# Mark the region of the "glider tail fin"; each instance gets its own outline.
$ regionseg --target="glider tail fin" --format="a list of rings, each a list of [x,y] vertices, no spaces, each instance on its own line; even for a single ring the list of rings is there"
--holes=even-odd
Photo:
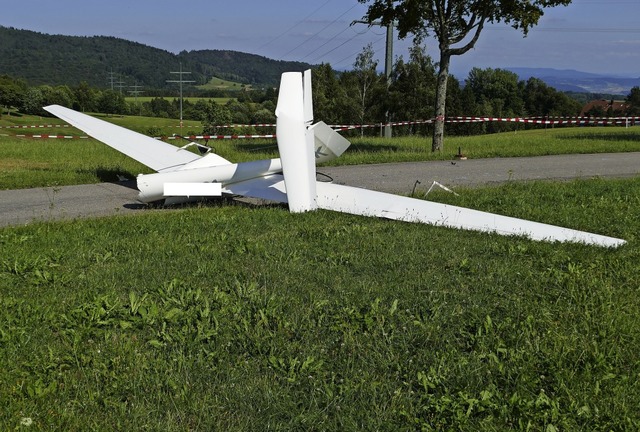
[[[277,118],[276,127],[276,132],[288,203],[291,212],[303,212],[316,209],[316,187],[313,133],[307,130],[306,125],[309,115],[313,116],[305,102],[304,87],[310,88],[308,79],[304,79],[300,72],[289,72],[282,75],[276,113]],[[309,95],[306,100],[311,100]]]

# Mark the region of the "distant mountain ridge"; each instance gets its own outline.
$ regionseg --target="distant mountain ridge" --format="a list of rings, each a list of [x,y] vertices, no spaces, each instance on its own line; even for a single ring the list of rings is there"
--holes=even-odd
[[[183,51],[178,54],[119,38],[104,36],[74,36],[52,35],[0,26],[0,75],[4,74],[25,79],[32,85],[76,85],[83,81],[94,87],[107,88],[114,83],[124,82],[125,88],[135,85],[159,89],[171,86],[166,82],[177,77],[169,73],[181,70],[191,72],[184,78],[204,84],[214,77],[251,85],[277,86],[282,73],[288,71],[301,71],[313,66],[306,63],[274,60],[258,55],[226,50],[209,50]],[[607,94],[626,96],[634,86],[640,86],[640,78],[588,73],[574,70],[561,70],[549,68],[530,68],[511,67],[503,69],[514,71],[522,81],[534,76],[557,90],[582,93]]]
[[[247,84],[276,86],[283,71],[301,71],[312,66],[305,63],[272,60],[262,56],[226,50],[184,51],[178,54],[120,38],[101,36],[83,37],[79,36],[52,35],[0,26],[0,73],[26,79],[31,85],[76,85],[83,81],[94,87],[105,88],[110,86],[112,80],[125,82],[127,86],[135,84],[153,88],[168,87],[167,80],[176,80],[176,76],[169,73],[181,70],[191,72],[183,78],[193,80],[198,84],[204,84],[214,76],[220,78]]]
[[[625,96],[629,94],[631,89],[636,86],[640,86],[640,77],[636,78],[602,74],[596,74],[572,70],[561,70],[549,68],[529,68],[509,67],[505,69],[517,74],[521,80],[526,80],[532,77],[538,78],[550,86],[560,91],[565,91],[589,93],[600,93],[613,94]]]

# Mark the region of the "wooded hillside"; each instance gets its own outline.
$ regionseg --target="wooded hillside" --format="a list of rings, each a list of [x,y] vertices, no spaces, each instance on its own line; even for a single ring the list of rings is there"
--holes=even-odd
[[[106,88],[111,86],[111,73],[115,81],[125,81],[127,86],[136,84],[152,88],[164,88],[168,79],[178,79],[168,72],[180,71],[180,62],[184,71],[192,72],[188,77],[198,84],[204,84],[213,76],[246,84],[276,86],[283,71],[301,71],[311,66],[305,63],[276,61],[257,55],[225,50],[184,51],[178,54],[119,38],[99,36],[87,37],[52,35],[0,26],[0,74],[23,78],[31,85],[76,85],[84,81],[93,87]]]

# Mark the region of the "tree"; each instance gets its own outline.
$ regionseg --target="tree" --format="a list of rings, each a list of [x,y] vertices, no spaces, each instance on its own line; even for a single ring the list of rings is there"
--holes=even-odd
[[[125,114],[127,109],[126,102],[124,96],[120,93],[116,91],[112,90],[103,90],[97,99],[97,107],[100,112],[107,114]]]
[[[357,88],[359,115],[359,122],[362,126],[364,124],[367,110],[371,96],[370,92],[371,88],[379,78],[376,70],[378,62],[374,58],[374,52],[371,44],[368,44],[361,53],[357,55],[354,65],[354,71],[358,84]],[[361,127],[361,135],[363,134],[363,130]]]
[[[411,33],[419,40],[432,35],[436,36],[439,46],[440,56],[436,96],[436,119],[433,136],[432,151],[439,151],[443,149],[447,81],[449,76],[450,57],[464,54],[474,47],[486,23],[498,23],[502,22],[522,31],[526,37],[530,28],[537,24],[544,8],[570,4],[572,0],[512,0],[506,1],[484,0],[358,0],[361,4],[371,3],[364,18],[370,24],[377,20],[381,21],[382,25],[397,23],[399,37],[404,38]]]
[[[474,95],[477,106],[484,107],[479,115],[491,117],[510,117],[523,115],[524,105],[521,95],[521,87],[519,83],[517,74],[503,69],[493,69],[489,68],[485,69],[473,68],[469,73],[466,83]],[[514,126],[513,124],[499,123],[491,123],[487,125],[487,132],[498,132],[508,130]]]
[[[313,70],[312,91],[314,115],[315,119],[320,119],[327,123],[337,123],[346,121],[338,116],[338,100],[342,98],[344,90],[339,84],[334,71],[329,64],[322,64]]]
[[[27,83],[23,80],[15,79],[7,75],[0,75],[0,106],[6,107],[8,113],[11,106],[12,107],[18,107],[20,104],[25,92],[27,89]],[[2,115],[2,109],[0,109],[0,118]]]
[[[415,43],[409,52],[410,58],[408,64],[401,58],[396,62],[392,74],[392,80],[389,91],[389,100],[391,115],[400,120],[425,120],[432,117],[435,98],[435,86],[436,78],[435,67],[430,56],[426,54],[425,47]]]
[[[87,111],[91,111],[95,109],[95,98],[96,100],[95,92],[88,84],[86,81],[83,81],[73,89],[76,102],[77,102],[77,107],[73,107],[83,112]]]
[[[204,107],[202,123],[203,125],[203,134],[208,135],[216,135],[219,131],[219,126],[228,125],[232,120],[232,115],[228,108],[225,106],[217,104],[214,100],[210,100]]]
[[[43,95],[41,88],[37,87],[30,87],[24,92],[22,100],[20,106],[20,111],[25,114],[39,115],[43,115],[42,105],[44,107],[43,100],[44,100]]]
[[[579,102],[571,98],[564,93],[560,92],[549,86],[541,80],[537,78],[531,77],[527,81],[524,87],[523,94],[526,115],[543,116],[575,116],[579,114],[582,106]]]
[[[636,86],[631,89],[629,96],[627,96],[626,101],[629,106],[628,113],[632,115],[636,115],[640,114],[640,87]]]

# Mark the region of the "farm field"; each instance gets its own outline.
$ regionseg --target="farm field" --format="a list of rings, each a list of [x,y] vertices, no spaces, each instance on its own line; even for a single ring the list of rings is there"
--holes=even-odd
[[[209,82],[203,85],[195,86],[201,90],[210,90],[219,89],[229,91],[236,90],[241,91],[239,90],[251,89],[251,85],[230,81],[215,77],[212,77]]]

